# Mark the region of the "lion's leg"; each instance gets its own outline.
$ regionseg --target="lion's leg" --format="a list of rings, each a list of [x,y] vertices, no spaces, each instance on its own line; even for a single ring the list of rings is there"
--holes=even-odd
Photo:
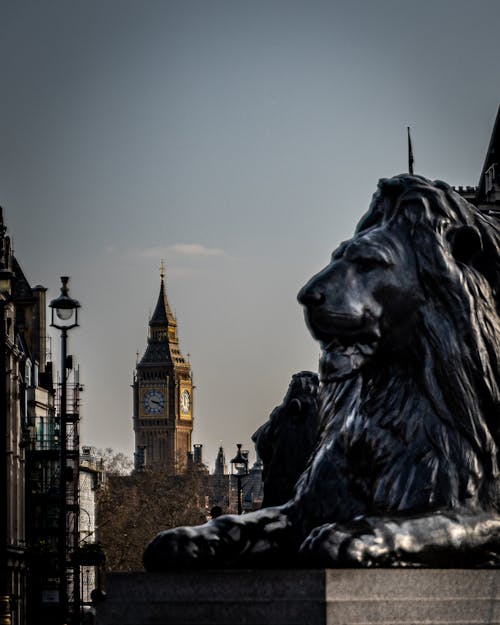
[[[279,553],[286,554],[283,559],[290,553],[296,554],[301,540],[295,537],[286,506],[264,509],[241,516],[228,515],[219,517],[201,526],[176,528],[159,533],[146,548],[143,558],[145,568],[149,571],[159,571],[174,568],[208,568],[229,565],[238,565],[258,561],[259,565],[264,565]]]
[[[500,565],[500,516],[486,513],[473,514],[445,512],[418,517],[385,519],[375,518],[363,518],[346,525],[332,524],[318,527],[309,535],[300,548],[300,554],[304,561],[318,566],[347,565],[375,566],[394,565],[455,566]]]

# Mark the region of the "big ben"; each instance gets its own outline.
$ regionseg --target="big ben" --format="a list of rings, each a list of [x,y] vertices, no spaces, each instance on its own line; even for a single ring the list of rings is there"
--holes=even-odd
[[[135,437],[135,470],[146,468],[162,468],[174,474],[184,465],[191,450],[191,440],[193,425],[193,385],[190,364],[185,359],[180,350],[177,332],[177,321],[170,308],[167,297],[165,282],[165,269],[162,261],[160,272],[161,282],[157,303],[149,322],[147,346],[143,356],[136,366],[133,387],[133,418]]]

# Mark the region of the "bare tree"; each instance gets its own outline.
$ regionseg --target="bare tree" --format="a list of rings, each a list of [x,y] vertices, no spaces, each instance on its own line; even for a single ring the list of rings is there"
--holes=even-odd
[[[145,546],[159,531],[180,525],[196,525],[207,520],[208,490],[206,473],[202,471],[196,466],[189,466],[181,473],[172,476],[163,469],[151,469],[135,473],[131,475],[109,474],[106,487],[100,496],[98,511],[99,538],[106,555],[106,567],[108,571],[129,571],[142,569],[142,554]]]
[[[110,447],[103,449],[93,449],[93,456],[102,461],[104,470],[105,470],[107,475],[129,475],[133,468],[133,461],[122,452],[116,452]]]

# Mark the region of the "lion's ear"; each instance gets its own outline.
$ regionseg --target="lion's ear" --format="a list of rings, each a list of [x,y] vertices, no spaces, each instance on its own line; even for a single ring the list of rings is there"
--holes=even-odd
[[[481,252],[483,248],[481,235],[478,229],[472,226],[462,226],[453,229],[448,232],[446,236],[450,244],[450,248],[453,255],[456,260],[465,264],[469,264],[474,257]]]

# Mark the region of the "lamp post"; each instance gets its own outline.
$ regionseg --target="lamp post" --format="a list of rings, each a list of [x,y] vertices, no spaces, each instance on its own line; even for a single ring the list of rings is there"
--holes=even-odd
[[[61,384],[60,407],[60,456],[59,460],[60,484],[60,499],[58,549],[59,575],[60,576],[59,593],[60,610],[62,623],[66,623],[66,619],[68,612],[67,558],[67,494],[66,489],[67,467],[67,354],[67,338],[69,330],[78,326],[78,314],[79,302],[69,297],[68,276],[61,276],[61,293],[58,298],[51,301],[49,305],[51,309],[51,326],[61,331]]]
[[[237,446],[237,455],[230,461],[232,469],[232,473],[237,479],[237,487],[238,509],[238,515],[242,515],[242,478],[248,474],[248,452],[241,452],[242,444],[238,443]]]

